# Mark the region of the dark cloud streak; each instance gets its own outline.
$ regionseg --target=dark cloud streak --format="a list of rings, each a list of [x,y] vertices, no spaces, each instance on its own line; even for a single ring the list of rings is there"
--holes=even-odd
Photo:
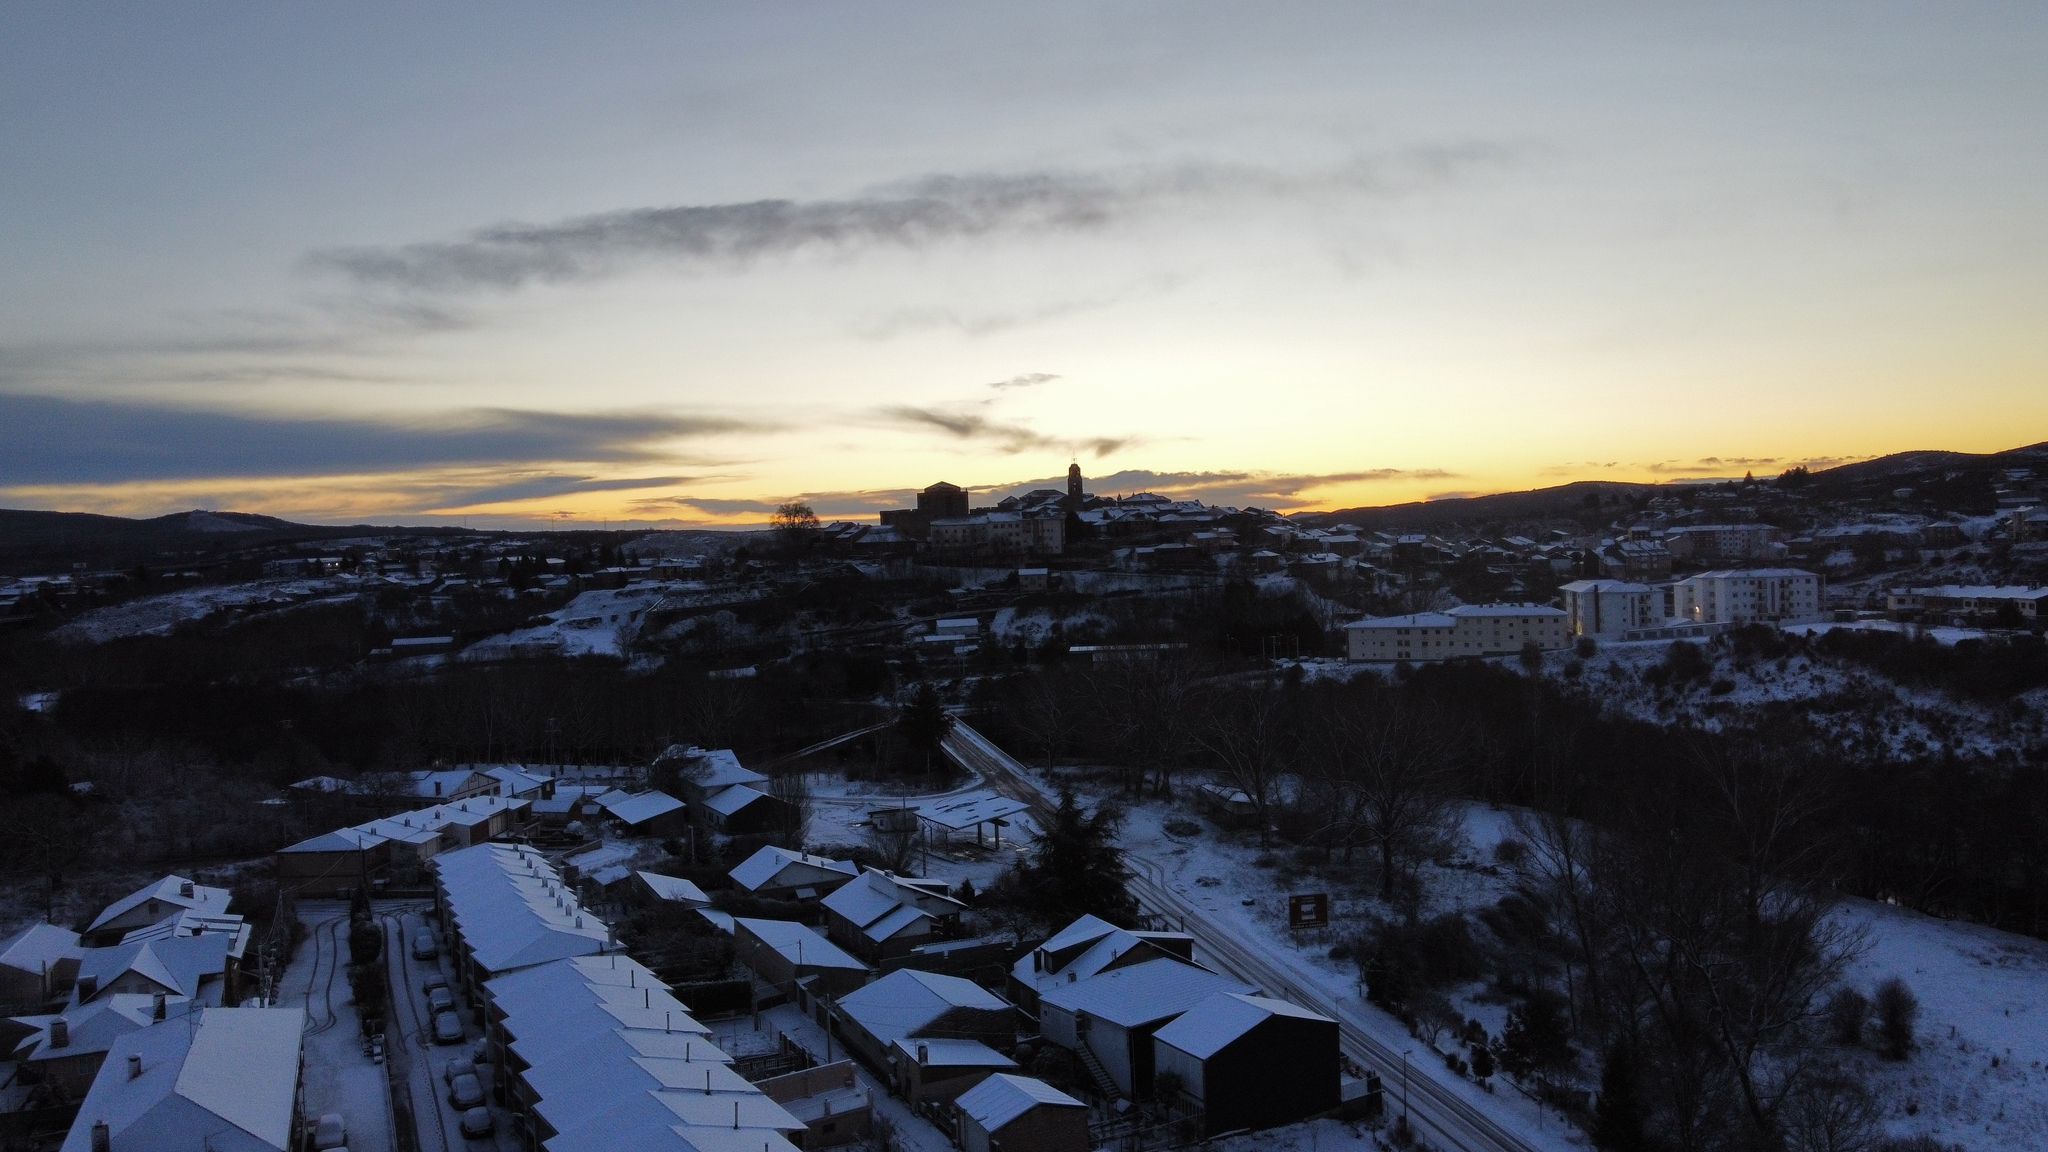
[[[1360,156],[1323,171],[1289,172],[1243,165],[1196,163],[1105,172],[1062,171],[934,176],[888,185],[849,198],[806,201],[775,199],[716,204],[632,208],[537,224],[510,223],[481,228],[457,239],[385,247],[367,246],[318,250],[307,257],[310,265],[367,286],[430,292],[503,290],[601,279],[653,262],[675,266],[730,265],[806,250],[916,249],[995,235],[1035,235],[1099,231],[1171,204],[1325,199],[1348,196],[1395,197],[1442,186],[1473,170],[1501,165],[1509,156],[1499,145],[1473,144]]]
[[[664,442],[759,429],[765,426],[725,415],[652,413],[558,413],[502,409],[481,409],[435,414],[408,421],[238,413],[0,393],[0,458],[7,461],[5,481],[11,485],[108,483],[238,476],[298,476],[356,474],[461,465],[667,462],[674,456]]]

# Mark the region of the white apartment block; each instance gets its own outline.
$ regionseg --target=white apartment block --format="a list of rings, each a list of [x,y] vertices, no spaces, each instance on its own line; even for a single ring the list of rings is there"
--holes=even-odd
[[[1674,558],[1703,561],[1754,560],[1771,558],[1777,551],[1778,529],[1768,524],[1683,525],[1664,532],[1663,541]]]
[[[1560,588],[1568,636],[1622,637],[1632,630],[1660,626],[1667,618],[1666,597],[1663,588],[1610,579],[1572,581]]]
[[[1567,616],[1563,610],[1549,606],[1496,604],[1492,605],[1463,605],[1443,611],[1355,621],[1345,626],[1348,658],[1354,661],[1385,662],[1406,661],[1417,662],[1517,654],[1532,641],[1545,652],[1568,647]]]
[[[961,518],[935,519],[929,525],[928,542],[933,551],[958,556],[1058,555],[1064,551],[1065,520],[1063,515],[1027,516],[1012,512],[993,512]]]
[[[1887,595],[1887,608],[1894,613],[1906,614],[1923,612],[1966,617],[1987,617],[1995,615],[2009,603],[2024,621],[2048,617],[2048,587],[1946,585],[1894,590]]]
[[[1708,571],[1677,582],[1673,587],[1673,613],[1676,618],[1692,623],[1745,624],[1755,622],[1779,623],[1818,620],[1822,614],[1822,581],[1818,575],[1795,568]]]

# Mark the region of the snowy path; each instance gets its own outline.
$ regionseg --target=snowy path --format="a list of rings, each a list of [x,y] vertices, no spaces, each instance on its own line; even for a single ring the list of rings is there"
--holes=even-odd
[[[1211,960],[1226,970],[1272,993],[1322,1012],[1339,1022],[1345,1052],[1368,1068],[1378,1071],[1396,1108],[1405,1068],[1410,1121],[1430,1143],[1475,1152],[1532,1152],[1581,1148],[1584,1142],[1568,1125],[1512,1098],[1488,1095],[1463,1078],[1454,1078],[1396,1022],[1350,996],[1332,994],[1327,975],[1289,952],[1249,947],[1243,942],[1253,936],[1244,926],[1227,924],[1172,885],[1166,864],[1127,843],[1126,855],[1133,867],[1133,892],[1149,909],[1180,922]],[[998,790],[1042,806],[1047,798],[1023,766],[965,723],[956,722],[950,737],[964,766],[980,772]]]

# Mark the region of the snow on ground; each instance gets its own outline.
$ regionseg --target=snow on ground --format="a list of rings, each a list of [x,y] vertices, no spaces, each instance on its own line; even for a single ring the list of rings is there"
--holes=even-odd
[[[1364,1125],[1331,1119],[1324,1119],[1226,1138],[1203,1146],[1213,1152],[1337,1152],[1341,1150],[1380,1148],[1370,1129]]]
[[[1846,1054],[1886,1105],[1886,1122],[1895,1136],[1929,1134],[1975,1152],[2048,1146],[2048,943],[1967,923],[1946,921],[1865,901],[1849,901],[1840,912],[1870,930],[1870,949],[1853,967],[1848,981],[1868,995],[1888,976],[1901,976],[1921,1000],[1920,1048],[1905,1064],[1886,1062],[1871,1051]],[[1219,833],[1206,823],[1197,837],[1166,834],[1164,822],[1191,816],[1155,801],[1129,806],[1124,842],[1130,855],[1160,864],[1170,886],[1246,940],[1261,941],[1278,964],[1378,1025],[1375,1034],[1396,1047],[1416,1044],[1397,1022],[1358,1000],[1355,964],[1328,958],[1337,930],[1294,936],[1285,925],[1285,894],[1332,888],[1332,920],[1353,932],[1375,903],[1303,874],[1290,882],[1283,866],[1258,867],[1262,853],[1253,837]],[[1463,816],[1466,847],[1449,866],[1427,869],[1428,913],[1485,906],[1506,892],[1509,881],[1491,867],[1495,845],[1514,836],[1513,811],[1472,804]],[[1505,1009],[1474,984],[1452,999],[1497,1036],[1505,1024]],[[1290,1129],[1269,1135],[1279,1143],[1227,1144],[1244,1152],[1315,1147],[1312,1136]],[[1495,1098],[1528,1112],[1533,1131],[1539,1123],[1534,1109],[1504,1085]],[[1555,1133],[1559,1122],[1552,1116],[1540,1122]]]
[[[1849,901],[1839,914],[1870,931],[1870,949],[1849,972],[1849,983],[1869,996],[1879,982],[1897,975],[1920,999],[1919,1046],[1906,1063],[1887,1062],[1873,1053],[1856,1053],[1851,1060],[1886,1106],[1886,1121],[1894,1136],[1927,1134],[1974,1151],[2048,1147],[2048,1000],[2048,943],[1965,923],[1942,920],[1867,901]]]
[[[805,840],[813,849],[871,844],[866,813],[875,808],[918,805],[986,788],[981,776],[971,775],[940,792],[921,792],[893,781],[849,780],[836,773],[824,772],[807,776],[812,796],[810,825]],[[985,829],[984,844],[977,846],[969,834],[956,845],[937,844],[929,855],[928,876],[947,879],[956,886],[961,879],[971,881],[977,890],[984,890],[1025,857],[1038,832],[1031,815],[1022,813],[1008,818],[1008,825],[1001,829],[1001,846],[995,844],[994,829]],[[926,855],[921,851],[912,861],[913,870],[926,871]]]
[[[353,1004],[345,971],[336,962],[346,963],[347,904],[342,902],[301,902],[297,913],[308,934],[279,980],[277,1003],[307,1009],[307,1031],[303,1039],[303,1075],[304,1111],[309,1120],[334,1111],[344,1116],[350,1148],[362,1152],[389,1152],[393,1148],[391,1112],[384,1067],[363,1054],[360,1022]]]
[[[1548,654],[1544,672],[1555,677],[1574,664],[1581,666],[1576,683],[1616,713],[1655,724],[1689,723],[1715,731],[1726,717],[1741,717],[1767,705],[1804,704],[1817,726],[1851,748],[1873,740],[1897,757],[1924,755],[1947,746],[1960,755],[1994,757],[2025,745],[2042,734],[2041,709],[2033,709],[2029,723],[2015,724],[2008,712],[1930,688],[1903,686],[1866,667],[1813,652],[1796,652],[1782,659],[1751,659],[1740,665],[1725,645],[1695,641],[1712,664],[1708,674],[1686,686],[1655,687],[1644,674],[1664,661],[1673,641],[1600,642],[1592,658],[1582,661],[1570,651]],[[2029,694],[2037,702],[2048,699],[2048,691]],[[1799,624],[1795,630],[1828,626]]]
[[[1033,646],[1043,644],[1050,636],[1056,623],[1062,634],[1069,642],[1102,634],[1112,623],[1100,613],[1084,610],[1056,614],[1051,608],[1041,608],[1020,613],[1014,606],[999,609],[990,622],[989,633],[1005,645],[1020,641]]]
[[[779,1035],[787,1034],[821,1062],[826,1062],[828,1041],[823,1029],[796,1005],[784,1004],[761,1013],[758,1023],[751,1017],[703,1022],[714,1031],[712,1038],[729,1055],[776,1051]],[[902,1152],[957,1152],[951,1141],[929,1122],[916,1116],[906,1102],[889,1094],[887,1087],[864,1066],[855,1060],[856,1080],[867,1093],[876,1115],[895,1125],[896,1147]],[[831,1045],[830,1054],[834,1060],[848,1057],[843,1046]]]
[[[1214,924],[1244,941],[1259,945],[1273,964],[1336,1004],[1348,1019],[1396,1050],[1413,1048],[1423,1055],[1419,1070],[1549,1148],[1583,1146],[1584,1137],[1497,1076],[1497,1090],[1490,1094],[1441,1066],[1399,1021],[1364,1001],[1356,962],[1331,958],[1328,949],[1383,913],[1375,899],[1283,865],[1285,845],[1262,850],[1252,834],[1222,833],[1204,820],[1197,836],[1175,836],[1164,830],[1166,821],[1195,819],[1189,811],[1153,799],[1131,804],[1119,799],[1127,814],[1121,842],[1137,866],[1155,865],[1163,883],[1196,907]],[[1425,866],[1426,915],[1490,904],[1506,891],[1507,882],[1491,867],[1491,845],[1500,839],[1506,816],[1486,813],[1467,820],[1468,837],[1488,842],[1483,858],[1470,843],[1446,866]],[[1296,933],[1287,926],[1286,897],[1291,893],[1329,891],[1333,928]],[[1496,1035],[1504,1022],[1504,1010],[1482,1015],[1469,1007]],[[1478,986],[1462,989],[1461,1002],[1470,1001]],[[1088,797],[1090,804],[1111,798],[1099,792]],[[1288,997],[1289,989],[1265,989],[1270,993]]]
[[[56,630],[54,636],[63,641],[98,643],[131,636],[167,634],[179,625],[228,610],[258,606],[280,607],[301,605],[321,597],[338,597],[339,603],[359,592],[362,583],[353,576],[318,579],[278,579],[253,581],[231,585],[193,588],[134,600],[89,611]]]
[[[647,612],[662,600],[667,591],[659,585],[640,585],[622,589],[584,591],[545,618],[545,623],[487,638],[464,651],[465,658],[478,659],[539,652],[562,656],[624,656],[626,646],[636,637]]]

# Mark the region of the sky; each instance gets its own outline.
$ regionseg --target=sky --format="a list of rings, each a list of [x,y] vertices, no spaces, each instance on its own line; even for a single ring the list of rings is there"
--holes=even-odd
[[[742,526],[799,497],[828,518],[862,518],[941,478],[990,495],[1055,483],[1077,461],[1099,495],[1148,491],[1286,511],[1375,505],[1594,479],[1679,482],[1922,449],[1992,451],[2048,439],[2048,9],[2037,4],[1600,5],[1134,2],[1104,4],[452,5],[0,5],[0,506],[143,515],[215,507],[320,522]]]

